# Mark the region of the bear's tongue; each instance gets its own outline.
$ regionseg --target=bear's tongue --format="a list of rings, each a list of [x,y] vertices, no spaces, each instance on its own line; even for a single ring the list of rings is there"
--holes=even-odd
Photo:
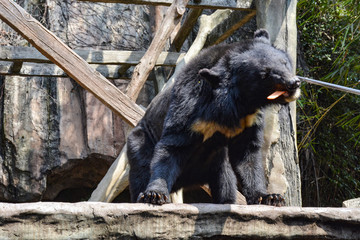
[[[268,96],[267,99],[272,100],[276,99],[277,98],[286,93],[286,91],[275,91],[275,92]]]

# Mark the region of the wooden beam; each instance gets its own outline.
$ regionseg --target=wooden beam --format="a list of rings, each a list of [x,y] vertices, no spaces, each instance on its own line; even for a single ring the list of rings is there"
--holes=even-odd
[[[215,45],[220,43],[227,39],[230,36],[238,29],[253,18],[256,14],[256,10],[253,10],[248,12],[240,11],[232,11],[228,17],[214,28],[210,33],[207,38],[207,40],[204,47],[207,47],[211,45]]]
[[[210,0],[190,0],[186,7],[190,8],[223,9],[246,10],[251,9],[249,8],[254,8],[253,0],[216,0],[218,1]],[[130,4],[143,5],[157,5],[170,6],[173,0],[78,0],[81,1],[95,2],[116,3]]]
[[[55,77],[69,77],[61,68],[54,64],[47,63],[43,63],[23,62],[21,68],[17,71],[14,70],[14,64],[11,62],[0,62],[0,75],[15,75],[24,76]],[[117,79],[121,78],[123,79],[127,78],[121,75],[121,69],[123,65],[108,65],[90,64],[90,67],[95,70],[102,74],[102,75],[108,79]],[[128,76],[127,79],[131,79]]]
[[[72,78],[87,90],[94,94],[99,100],[120,116],[129,124],[133,126],[140,120],[144,113],[144,111],[104,77],[99,73],[92,69],[87,62],[74,52],[52,33],[44,27],[21,7],[13,1],[5,0],[0,0],[0,18],[11,27],[18,32],[34,46],[44,55],[60,67]]]
[[[11,70],[13,63],[11,62],[0,61],[0,75],[9,75],[11,72]]]
[[[22,67],[23,63],[22,61],[14,61],[10,71],[16,74],[18,74],[20,71]]]
[[[117,65],[121,64],[130,65],[137,65],[142,57],[143,57],[146,51],[126,51],[104,50],[86,50],[83,49],[79,50],[75,50],[73,51],[90,64]],[[3,46],[0,46],[0,61],[20,61],[25,62],[48,63],[52,63],[49,59],[40,53],[39,51],[32,47]],[[181,61],[185,54],[184,53],[166,52],[161,52],[158,58],[155,63],[156,66],[176,66],[177,63]]]
[[[61,68],[56,65],[47,63],[23,63],[23,66],[19,73],[15,73],[11,72],[11,75],[30,76],[38,76],[63,77],[67,77],[67,75]]]
[[[189,0],[174,0],[170,7],[167,10],[164,18],[160,26],[156,32],[154,37],[148,49],[140,61],[140,62],[134,69],[131,81],[128,85],[126,91],[127,96],[134,101],[136,100],[140,92],[150,73],[153,69],[155,67],[155,63],[165,45],[167,40],[175,28],[180,22],[182,17],[186,10],[185,6],[186,6]]]
[[[172,43],[172,47],[177,51],[179,52],[180,51],[183,44],[192,30],[197,21],[203,10],[201,9],[191,9],[188,14],[185,20],[180,29],[177,33]]]

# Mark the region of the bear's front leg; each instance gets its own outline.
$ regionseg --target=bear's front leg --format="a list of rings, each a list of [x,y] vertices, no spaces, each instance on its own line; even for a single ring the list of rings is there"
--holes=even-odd
[[[285,199],[279,194],[268,194],[266,190],[265,175],[262,164],[261,146],[263,141],[262,138],[263,134],[262,130],[262,126],[255,125],[249,128],[248,128],[241,134],[234,139],[229,146],[229,158],[235,173],[242,187],[242,193],[246,198],[248,204],[263,204],[275,206],[285,206]]]
[[[180,152],[185,150],[179,150],[178,147],[170,146],[165,144],[160,141],[156,146],[153,158],[151,162],[151,175],[149,183],[145,191],[140,193],[137,199],[137,202],[154,204],[161,205],[166,203],[170,203],[170,196],[169,194],[180,172],[179,162],[181,161],[181,154]]]
[[[214,203],[223,204],[232,204],[236,203],[236,199],[237,181],[236,177],[230,164],[227,157],[228,153],[227,148],[223,147],[223,148],[216,152],[213,157],[208,178],[210,179],[208,181]]]

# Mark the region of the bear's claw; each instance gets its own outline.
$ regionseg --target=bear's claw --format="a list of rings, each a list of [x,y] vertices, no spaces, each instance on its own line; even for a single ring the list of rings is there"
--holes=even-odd
[[[273,206],[284,206],[285,204],[285,200],[283,196],[279,194],[269,194],[258,198],[258,204],[261,204]]]
[[[137,200],[138,203],[148,203],[156,205],[162,205],[166,203],[170,203],[169,198],[166,194],[162,193],[158,193],[153,191],[148,191],[144,193],[142,192],[140,193]]]

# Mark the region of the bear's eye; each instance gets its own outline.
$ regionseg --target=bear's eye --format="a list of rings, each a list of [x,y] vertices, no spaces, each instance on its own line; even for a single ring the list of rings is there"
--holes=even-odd
[[[277,80],[280,80],[281,78],[281,76],[277,74],[272,74],[272,76],[271,77]]]
[[[260,74],[261,78],[264,79],[268,76],[268,72],[264,71],[261,71]]]
[[[271,69],[270,68],[267,68],[263,69],[261,72],[260,70],[260,75],[262,79],[264,79],[268,77],[271,71]]]

